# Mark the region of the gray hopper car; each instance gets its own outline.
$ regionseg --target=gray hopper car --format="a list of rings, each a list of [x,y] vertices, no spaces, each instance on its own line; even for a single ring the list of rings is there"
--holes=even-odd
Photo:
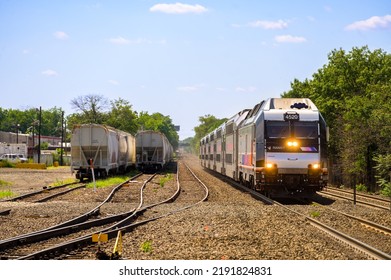
[[[173,153],[173,148],[167,138],[163,133],[155,131],[147,130],[149,131],[141,131],[136,134],[136,165],[139,170],[157,170],[162,169],[165,165],[171,161]]]
[[[82,180],[86,178],[91,180],[92,176],[92,167],[96,178],[104,178],[110,175],[118,173],[123,173],[135,167],[136,159],[135,149],[136,145],[134,136],[126,132],[121,131],[108,126],[96,124],[85,124],[75,126],[72,133],[71,144],[71,160],[72,158],[71,168],[72,172],[76,172],[76,178]]]

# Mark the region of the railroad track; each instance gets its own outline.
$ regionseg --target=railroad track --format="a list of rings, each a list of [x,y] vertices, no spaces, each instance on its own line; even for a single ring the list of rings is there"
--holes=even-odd
[[[370,258],[377,259],[391,259],[391,228],[385,225],[379,224],[357,216],[349,214],[339,210],[333,209],[331,205],[324,205],[317,203],[313,203],[309,205],[283,205],[283,207],[302,215],[313,225],[327,232],[339,240],[349,244],[349,245],[358,250],[367,254]]]
[[[333,227],[321,222],[310,215],[297,210],[290,206],[285,205],[275,200],[269,198],[256,191],[242,185],[221,175],[212,174],[215,176],[241,190],[250,194],[255,198],[266,204],[274,204],[302,217],[313,226],[333,237],[339,241],[352,247],[368,256],[369,258],[374,259],[389,260],[391,259],[391,255],[378,249],[343,232]],[[376,234],[382,234],[391,235],[391,229],[387,227],[344,213],[334,210],[340,214],[355,220],[362,224],[365,224],[368,229],[375,230]]]
[[[376,208],[378,209],[389,210],[391,211],[391,203],[390,199],[383,198],[365,194],[357,193],[356,194],[356,203]],[[338,198],[350,201],[354,201],[354,195],[353,191],[343,190],[336,188],[332,188],[328,187],[328,188],[322,191],[318,192],[321,196],[322,195],[330,197]]]
[[[143,174],[139,174],[114,187],[110,193],[101,203],[91,210],[74,218],[57,225],[30,233],[22,234],[21,235],[3,240],[0,240],[0,252],[12,248],[23,245],[24,246],[31,243],[43,241],[47,239],[69,234],[94,227],[98,227],[124,219],[131,215],[135,210],[130,210],[129,212],[125,212],[98,219],[90,219],[96,217],[100,214],[100,209],[106,204],[112,200],[115,195],[123,186],[141,176]],[[4,254],[1,254],[2,259],[7,258]],[[149,176],[151,180],[154,177]],[[11,253],[5,253],[9,255]]]
[[[125,236],[136,228],[141,226],[177,213],[196,206],[204,201],[208,199],[208,189],[196,176],[190,169],[188,166],[180,164],[178,170],[176,177],[177,187],[177,192],[172,197],[161,202],[148,205],[140,208],[139,212],[143,212],[131,223],[126,223],[114,229],[102,232],[105,233],[110,241],[106,244],[99,244],[100,252],[112,251],[112,247],[114,240],[118,235],[118,231],[125,235]],[[60,257],[62,259],[70,258],[75,259],[85,258],[86,255],[93,256],[96,252],[96,245],[91,243],[91,238],[90,236],[80,240],[76,240],[77,243],[83,243],[86,248]],[[105,258],[112,258],[114,255],[100,253],[99,255]],[[73,249],[77,249],[78,245]],[[196,179],[197,183],[194,183]],[[163,205],[167,205],[164,208]]]
[[[111,238],[116,237],[119,231],[125,233],[135,227],[166,216],[193,206],[197,204],[196,203],[179,208],[167,213],[161,214],[152,218],[149,218],[145,220],[135,222],[135,219],[140,216],[149,209],[153,208],[164,203],[175,202],[180,193],[179,184],[178,182],[178,189],[171,197],[163,201],[152,204],[146,206],[142,206],[143,197],[140,197],[140,204],[134,210],[132,215],[129,215],[125,218],[111,226],[98,231],[95,233],[105,233]],[[29,259],[52,258],[57,258],[56,256],[63,254],[69,254],[70,251],[86,246],[91,245],[91,232],[89,234],[74,238],[72,240],[63,242],[40,251],[37,251],[33,253],[24,254],[23,256],[20,256],[16,259]],[[201,199],[197,199],[197,203],[201,202],[207,198],[207,188],[204,188],[204,194]],[[59,231],[65,228],[61,227],[59,228],[53,230],[55,231]],[[156,214],[156,210],[152,212]],[[67,258],[63,256],[59,258]],[[56,240],[54,243],[58,243]],[[71,228],[75,226],[70,226]]]
[[[1,202],[13,202],[18,201],[37,202],[44,202],[64,194],[77,190],[77,189],[86,187],[86,184],[82,184],[78,182],[71,182],[73,183],[68,183],[56,186],[48,186],[42,187],[42,189],[27,193],[7,199],[1,200]]]

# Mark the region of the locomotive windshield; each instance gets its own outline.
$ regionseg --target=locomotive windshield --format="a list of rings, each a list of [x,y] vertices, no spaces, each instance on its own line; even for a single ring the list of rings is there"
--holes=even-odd
[[[274,121],[267,121],[266,124],[266,137],[269,138],[287,138],[290,136],[289,127],[289,122]]]
[[[317,138],[318,136],[318,126],[317,122],[294,122],[294,137],[299,138],[307,138],[305,139],[312,138]]]
[[[266,121],[266,138],[287,138],[292,137],[304,139],[313,139],[318,137],[318,122],[314,122],[292,121],[293,122],[285,121]]]

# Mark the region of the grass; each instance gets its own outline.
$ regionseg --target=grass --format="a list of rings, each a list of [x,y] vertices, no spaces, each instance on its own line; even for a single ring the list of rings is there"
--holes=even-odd
[[[165,183],[171,180],[172,178],[172,174],[166,174],[164,177],[159,180],[159,185],[162,187],[164,187]]]
[[[0,190],[0,199],[8,197],[11,197],[15,195],[10,189],[6,189],[8,190]]]
[[[127,180],[129,180],[129,177],[125,176],[115,176],[117,177],[112,177],[105,179],[96,180],[96,188],[102,188],[120,184]],[[89,188],[94,188],[94,182],[89,182],[86,187]]]
[[[0,178],[0,187],[6,186],[10,186],[13,184],[7,181],[1,180]]]
[[[152,251],[152,241],[148,240],[144,242],[140,245],[140,250],[145,253],[153,252]]]
[[[12,163],[6,160],[4,161],[0,161],[0,167],[11,168],[15,167],[15,164]]]
[[[76,182],[76,180],[71,178],[63,180],[56,179],[56,183],[55,181],[52,185],[53,187],[58,186],[59,186],[72,183]]]
[[[320,216],[320,212],[318,211],[314,211],[310,213],[311,217],[315,218]]]
[[[0,199],[8,197],[11,197],[15,195],[15,193],[13,193],[9,187],[13,184],[12,183],[0,179],[0,188],[4,188],[8,187],[7,189],[1,190],[0,191]]]

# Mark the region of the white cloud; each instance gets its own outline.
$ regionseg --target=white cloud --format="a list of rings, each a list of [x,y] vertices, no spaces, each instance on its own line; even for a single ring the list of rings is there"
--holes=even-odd
[[[325,7],[324,5],[324,9],[326,12],[330,12],[329,13],[333,11],[332,7],[327,5]]]
[[[164,39],[154,41],[143,38],[139,38],[132,40],[124,38],[124,37],[119,36],[115,38],[110,38],[109,41],[110,43],[118,45],[129,45],[148,44],[155,44],[164,45],[168,42]]]
[[[367,30],[381,28],[386,28],[391,26],[391,15],[381,16],[374,16],[368,19],[360,21],[357,21],[345,27],[346,30]]]
[[[245,87],[244,87],[239,86],[235,88],[235,91],[238,92],[254,92],[258,89],[257,88],[253,86]]]
[[[265,29],[283,29],[288,27],[288,22],[283,20],[274,21],[270,21],[259,20],[249,23],[249,26],[254,27],[259,27]]]
[[[40,73],[46,76],[58,76],[58,74],[55,70],[49,69],[43,71]]]
[[[201,5],[196,4],[196,5],[185,4],[181,3],[177,3],[173,4],[157,4],[151,7],[150,10],[152,12],[161,12],[171,14],[180,14],[191,13],[200,14],[208,11],[208,9],[207,9]]]
[[[109,80],[108,82],[113,85],[118,86],[120,83],[118,81],[114,80]]]
[[[191,92],[197,91],[199,87],[197,86],[180,86],[182,87],[177,87],[177,89],[178,91]]]
[[[61,31],[57,31],[53,33],[54,37],[60,40],[67,40],[69,37],[65,32]]]
[[[118,38],[110,38],[109,41],[114,44],[121,45],[125,45],[130,44],[131,41],[120,36],[116,37]]]
[[[278,35],[280,36],[275,36],[275,41],[279,42],[280,43],[300,43],[308,41],[306,39],[306,38],[298,36],[286,35]]]

